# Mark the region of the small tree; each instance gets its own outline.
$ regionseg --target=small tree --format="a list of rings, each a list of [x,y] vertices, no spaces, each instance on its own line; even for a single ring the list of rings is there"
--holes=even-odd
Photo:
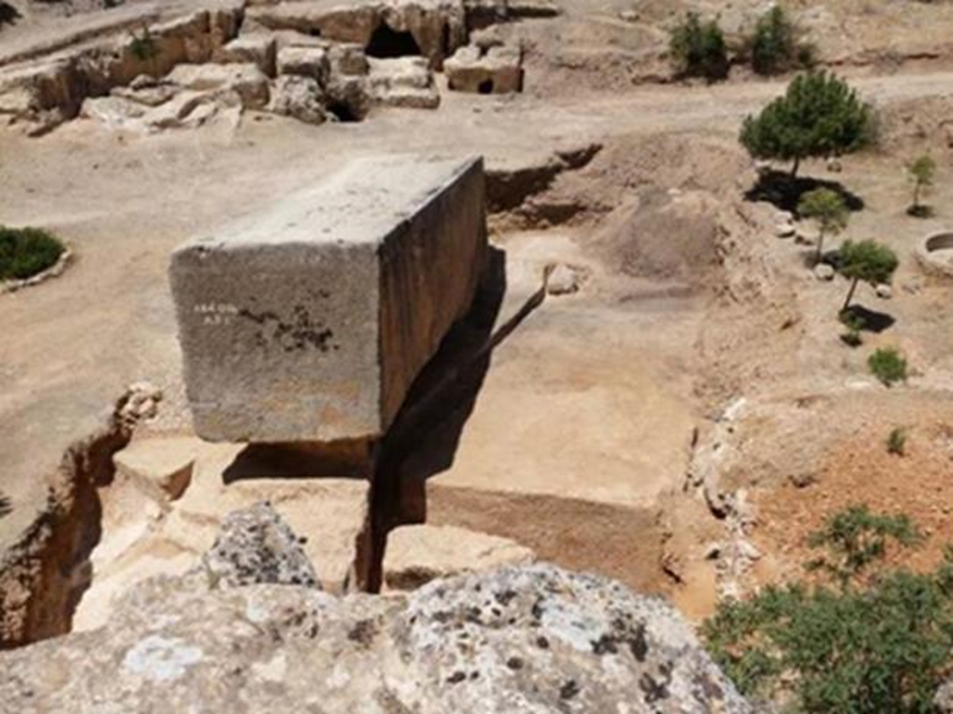
[[[751,56],[752,66],[755,72],[762,75],[771,75],[799,66],[806,66],[812,63],[813,55],[812,46],[799,43],[798,29],[781,6],[776,5],[759,18],[751,42]]]
[[[679,67],[679,72],[686,76],[699,76],[711,81],[722,79],[727,75],[728,67],[727,49],[723,33],[715,20],[703,22],[697,12],[689,12],[672,30],[670,38],[670,50]]]
[[[923,217],[930,215],[929,208],[920,204],[921,195],[933,185],[937,168],[935,160],[928,154],[923,154],[908,164],[907,169],[913,185],[913,201],[907,212],[910,216]]]
[[[801,160],[808,157],[837,155],[857,151],[871,143],[874,133],[874,119],[871,107],[861,101],[854,90],[836,76],[826,72],[810,72],[796,77],[789,85],[784,96],[775,100],[763,109],[758,117],[748,116],[744,121],[740,136],[741,143],[753,158],[793,161],[791,176],[796,176]]]
[[[874,286],[878,284],[889,282],[899,263],[895,253],[887,247],[871,240],[866,240],[855,243],[847,240],[841,248],[840,253],[840,272],[851,281],[850,288],[841,312],[848,311],[859,281],[864,281]]]
[[[841,195],[829,189],[819,188],[804,194],[798,204],[798,214],[802,217],[816,220],[819,230],[819,234],[814,264],[821,262],[823,251],[824,240],[827,234],[837,235],[847,226],[849,219],[849,211]]]

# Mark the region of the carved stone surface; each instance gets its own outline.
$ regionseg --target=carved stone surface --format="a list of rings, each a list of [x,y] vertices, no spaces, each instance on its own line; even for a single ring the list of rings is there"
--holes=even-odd
[[[209,440],[260,442],[333,441],[375,438],[388,428],[417,373],[436,351],[448,328],[468,310],[483,270],[486,249],[485,192],[481,158],[446,160],[412,156],[361,159],[320,185],[277,202],[271,210],[222,230],[218,235],[190,242],[175,251],[170,272],[185,366],[186,385],[197,434]]]

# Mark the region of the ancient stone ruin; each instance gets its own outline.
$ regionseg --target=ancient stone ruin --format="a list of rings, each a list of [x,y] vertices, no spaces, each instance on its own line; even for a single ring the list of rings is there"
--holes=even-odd
[[[445,160],[400,156],[357,160],[321,186],[286,198],[271,210],[177,249],[170,271],[179,324],[187,390],[197,433],[207,440],[241,442],[329,442],[374,440],[387,431],[417,373],[434,354],[450,326],[469,309],[484,267],[486,246],[485,199],[482,159]]]
[[[171,128],[201,126],[221,114],[239,114],[245,110],[272,112],[317,125],[329,118],[341,121],[362,121],[374,105],[434,109],[441,103],[435,73],[446,69],[449,89],[473,92],[517,92],[522,90],[522,51],[515,47],[468,45],[472,29],[494,22],[559,13],[552,3],[475,2],[464,0],[303,0],[261,3],[256,0],[202,0],[198,5],[155,8],[147,5],[124,7],[85,28],[0,50],[0,118],[22,126],[31,135],[40,135],[77,116],[97,120],[112,128],[149,132]]]

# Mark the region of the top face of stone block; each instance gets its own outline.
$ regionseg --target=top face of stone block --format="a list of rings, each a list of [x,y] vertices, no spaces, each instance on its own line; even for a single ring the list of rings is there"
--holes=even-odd
[[[320,185],[280,200],[265,213],[240,220],[211,237],[187,243],[174,252],[170,273],[184,359],[186,384],[197,433],[208,440],[262,442],[327,442],[378,437],[388,428],[415,376],[435,352],[450,326],[468,310],[482,273],[486,248],[485,201],[482,160],[394,156],[359,160]]]

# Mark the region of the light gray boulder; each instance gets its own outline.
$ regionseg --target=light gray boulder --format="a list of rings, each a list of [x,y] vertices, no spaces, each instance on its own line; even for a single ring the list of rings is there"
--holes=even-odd
[[[753,711],[699,645],[688,624],[664,601],[634,594],[618,583],[599,577],[573,574],[548,565],[533,565],[435,581],[406,597],[350,596],[340,599],[310,588],[264,585],[209,591],[199,579],[154,579],[141,584],[119,603],[114,616],[104,628],[0,654],[0,702],[12,712],[68,711],[75,714],[129,711],[145,714],[183,711],[360,714],[467,712],[473,714],[576,712],[646,714],[747,714]]]
[[[211,587],[225,589],[260,584],[296,585],[321,588],[317,576],[296,535],[269,503],[263,502],[230,514],[223,523],[222,531],[211,549],[203,555],[198,570],[206,574]]]

